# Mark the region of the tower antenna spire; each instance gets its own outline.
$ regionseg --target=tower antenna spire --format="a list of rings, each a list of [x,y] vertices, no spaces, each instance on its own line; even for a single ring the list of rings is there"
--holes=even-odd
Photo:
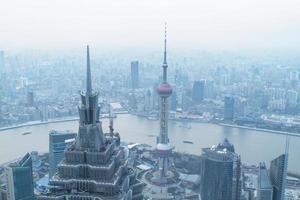
[[[87,70],[86,74],[87,72],[86,81],[86,92],[88,95],[92,93],[92,87],[91,76],[90,61],[89,49],[89,45],[87,45]]]
[[[165,21],[165,32],[164,47],[164,64],[167,64],[167,46],[166,48],[167,42],[167,24]]]
[[[289,153],[289,146],[290,140],[289,136],[286,136],[286,140],[285,149],[285,154],[288,155]]]

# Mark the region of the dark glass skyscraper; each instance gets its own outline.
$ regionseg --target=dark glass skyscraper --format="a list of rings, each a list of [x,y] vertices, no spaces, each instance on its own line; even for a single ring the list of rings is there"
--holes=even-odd
[[[132,61],[131,64],[131,87],[134,89],[139,87],[139,62],[137,61]]]
[[[232,97],[226,96],[224,99],[224,120],[228,121],[232,121],[234,118],[234,98]]]
[[[203,153],[201,157],[202,157],[201,176],[201,186],[200,191],[201,195],[201,199],[210,200],[239,200],[241,193],[241,163],[240,156],[234,152],[234,148],[232,144],[226,139],[224,141],[216,146],[215,145],[210,148],[206,148],[202,149]]]
[[[269,176],[269,173],[266,167],[265,163],[260,163],[259,166],[258,185],[257,183],[257,200],[272,200],[272,187]]]
[[[194,102],[199,102],[203,101],[204,97],[205,81],[206,80],[202,80],[200,81],[195,81],[193,85],[192,94],[192,98]]]
[[[33,182],[32,165],[32,161],[31,157],[29,153],[27,153],[21,160],[15,163],[9,165],[5,170],[6,170],[7,185],[7,196],[8,200],[34,200],[34,189]]]
[[[51,178],[55,173],[57,169],[58,164],[60,163],[64,156],[64,152],[67,145],[66,142],[66,140],[75,138],[76,137],[76,133],[74,133],[66,131],[62,132],[63,131],[51,131],[49,134],[49,177]]]
[[[283,154],[271,161],[270,168],[270,175],[271,181],[273,188],[273,200],[282,200],[284,199],[285,189],[286,180],[287,170],[287,166],[288,154]]]
[[[58,170],[50,180],[50,188],[49,192],[38,197],[41,200],[113,200],[122,200],[143,199],[142,192],[143,184],[137,181],[135,170],[129,167],[125,153],[124,148],[120,146],[120,136],[116,132],[104,134],[102,130],[102,123],[99,119],[98,92],[92,90],[91,74],[89,52],[89,47],[87,47],[87,68],[86,91],[81,93],[81,103],[78,107],[79,115],[79,130],[75,142],[69,145],[65,151],[63,159],[58,166]]]

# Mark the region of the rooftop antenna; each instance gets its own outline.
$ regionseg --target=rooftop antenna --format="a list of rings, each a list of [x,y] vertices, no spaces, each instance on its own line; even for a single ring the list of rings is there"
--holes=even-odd
[[[164,47],[164,64],[167,64],[167,51],[166,47],[167,43],[167,24],[165,21],[165,32]]]
[[[290,139],[288,135],[287,134],[286,139],[285,150],[285,154],[288,155],[289,153],[289,147]]]
[[[89,49],[89,45],[87,45],[87,69],[86,74],[87,72],[86,79],[86,90],[87,96],[91,94],[92,92],[92,87],[91,76],[90,61]]]
[[[110,133],[109,131],[111,137],[113,137],[114,133],[113,122],[112,108],[110,108],[109,117],[109,129]]]
[[[167,24],[165,21],[165,31],[164,46],[164,54],[163,69],[163,82],[166,83],[167,81],[167,66],[168,68],[167,61]]]

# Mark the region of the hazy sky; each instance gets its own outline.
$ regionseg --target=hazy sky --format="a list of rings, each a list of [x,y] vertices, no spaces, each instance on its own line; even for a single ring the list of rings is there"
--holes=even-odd
[[[204,49],[208,48],[219,49],[257,48],[278,49],[300,49],[300,0],[185,0],[181,1],[175,0],[0,0],[0,49],[23,48],[60,48],[64,49],[80,47],[87,43],[98,47],[109,48],[141,48],[145,47],[156,48],[162,43],[164,20],[168,23],[169,46],[180,49],[195,48]]]

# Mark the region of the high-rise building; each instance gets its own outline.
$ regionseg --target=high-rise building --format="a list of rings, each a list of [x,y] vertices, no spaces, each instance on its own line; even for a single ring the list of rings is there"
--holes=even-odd
[[[173,92],[171,96],[170,103],[171,104],[170,108],[172,111],[176,111],[177,107],[177,96],[176,92]]]
[[[10,200],[34,200],[34,191],[33,180],[32,165],[32,161],[31,157],[29,153],[27,153],[20,161],[11,164],[5,169],[7,182],[7,199]]]
[[[89,50],[87,46],[87,67],[86,90],[80,94],[81,103],[78,107],[79,117],[79,130],[75,142],[68,145],[65,151],[63,160],[59,163],[57,171],[52,177],[49,182],[50,190],[37,198],[40,200],[52,200],[56,199],[63,200],[123,200],[137,200],[143,198],[142,192],[144,184],[140,182],[136,179],[136,173],[134,169],[129,167],[124,149],[120,144],[120,135],[117,133],[110,133],[104,134],[102,128],[102,123],[99,118],[100,108],[98,105],[98,92],[92,90]]]
[[[234,152],[234,147],[226,138],[221,144],[215,145],[210,148],[203,148],[202,150],[203,152],[201,156],[202,160],[201,165],[201,187],[200,189],[201,199],[210,200],[215,200],[219,199],[226,200],[239,200],[241,195],[241,160],[239,155]]]
[[[232,97],[226,96],[224,99],[224,120],[228,121],[232,121],[234,118],[234,98]]]
[[[132,61],[131,64],[131,88],[133,88],[134,89],[139,87],[139,62],[137,61]]]
[[[151,91],[149,90],[148,89],[145,96],[144,111],[148,112],[151,111],[152,107],[151,108],[152,104],[151,106],[151,101],[152,99],[151,98],[152,94],[151,96]]]
[[[0,200],[7,200],[7,191],[5,187],[4,185],[4,187],[0,187]]]
[[[260,163],[259,166],[258,185],[257,183],[257,200],[272,200],[272,191],[273,193],[272,186],[270,180],[269,173],[266,167],[265,163]]]
[[[211,99],[215,98],[215,94],[214,81],[210,80],[206,80],[205,82],[204,93],[204,98],[208,98]]]
[[[34,93],[32,91],[28,91],[27,94],[27,106],[31,107],[34,106]]]
[[[195,81],[193,84],[192,93],[192,97],[193,101],[198,103],[202,101],[203,101],[204,97],[205,84],[205,80],[200,80],[202,81]]]
[[[75,139],[76,135],[76,133],[74,133],[67,131],[59,131],[51,130],[49,134],[49,177],[51,178],[55,173],[57,169],[58,164],[60,163],[64,156],[64,152],[66,148],[68,142],[67,141],[71,139]]]
[[[273,189],[273,200],[284,200],[285,190],[286,180],[287,172],[287,168],[288,154],[286,153],[287,154],[283,154],[271,161],[270,168],[270,176],[271,182]]]

